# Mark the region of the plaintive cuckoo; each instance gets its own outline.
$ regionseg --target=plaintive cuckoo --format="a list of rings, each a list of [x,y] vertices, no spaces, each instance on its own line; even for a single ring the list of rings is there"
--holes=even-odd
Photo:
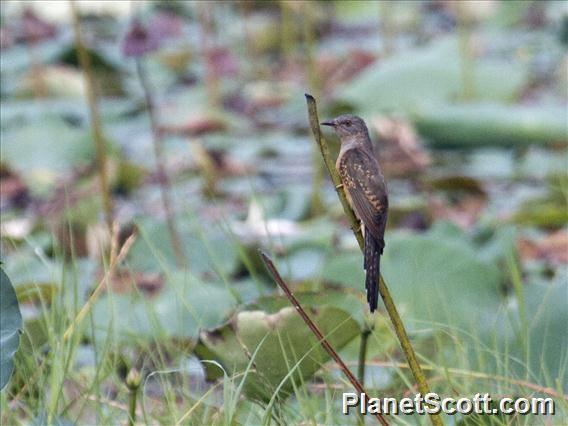
[[[379,164],[375,155],[366,124],[361,118],[353,115],[342,115],[332,120],[320,124],[331,126],[341,139],[341,148],[336,163],[336,168],[341,178],[349,202],[359,220],[364,224],[364,268],[366,272],[366,279],[365,284],[370,311],[374,312],[377,308],[378,298],[378,280],[380,276],[380,259],[385,245],[384,237],[388,208],[388,197],[386,183]]]

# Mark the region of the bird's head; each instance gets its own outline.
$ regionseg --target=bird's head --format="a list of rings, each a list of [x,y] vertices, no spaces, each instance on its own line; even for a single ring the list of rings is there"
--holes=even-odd
[[[361,134],[366,135],[368,132],[365,122],[359,117],[352,115],[347,114],[339,116],[330,121],[325,121],[320,124],[332,127],[339,136],[342,137],[356,136]]]

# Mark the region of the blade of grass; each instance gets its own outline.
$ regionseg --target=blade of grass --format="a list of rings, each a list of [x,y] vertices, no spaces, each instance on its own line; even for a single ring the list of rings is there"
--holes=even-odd
[[[347,200],[345,192],[340,177],[336,170],[328,148],[327,143],[322,136],[317,113],[316,99],[307,93],[306,96],[310,126],[315,139],[320,148],[325,163],[336,189],[339,198],[350,223],[361,250],[365,247],[362,233],[357,219]],[[420,392],[424,395],[430,392],[425,376],[421,368],[409,339],[406,331],[387,286],[382,276],[379,276],[379,291],[394,328],[397,336],[413,375],[418,385]],[[439,415],[429,414],[429,418],[434,426],[439,426],[443,425],[442,419]]]
[[[335,362],[339,365],[342,370],[359,394],[363,394],[368,395],[362,385],[349,369],[315,324],[308,315],[282,278],[271,259],[264,253],[260,251],[261,257],[265,265],[275,281],[283,291],[292,304],[296,309],[306,324],[318,339],[321,345]],[[375,416],[378,422],[383,425],[388,425],[388,423],[382,414],[377,413]]]

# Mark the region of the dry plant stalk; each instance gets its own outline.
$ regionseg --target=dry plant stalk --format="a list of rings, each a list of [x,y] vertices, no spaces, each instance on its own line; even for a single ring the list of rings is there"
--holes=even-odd
[[[182,269],[187,267],[182,243],[182,239],[180,235],[170,197],[171,189],[170,180],[165,165],[161,135],[155,109],[154,98],[141,58],[136,57],[136,69],[139,80],[142,87],[149,117],[152,136],[152,142],[158,175],[161,196],[166,218],[166,223],[171,241],[177,267]]]
[[[117,224],[113,228],[111,248],[110,263],[108,268],[103,277],[100,281],[97,286],[79,312],[76,317],[64,333],[63,340],[66,341],[71,337],[75,330],[81,323],[90,311],[101,292],[105,288],[105,284],[113,274],[116,268],[126,256],[135,240],[135,235],[130,235],[117,254],[119,233]]]
[[[112,219],[112,200],[108,185],[106,149],[98,107],[97,96],[95,89],[94,80],[91,63],[91,58],[85,47],[83,39],[80,19],[75,0],[70,0],[70,4],[76,45],[79,62],[83,72],[89,109],[91,132],[96,151],[96,159],[100,184],[105,220],[109,230],[111,229]]]
[[[275,281],[283,291],[292,304],[296,309],[306,324],[318,339],[321,345],[342,370],[358,393],[368,395],[363,386],[357,378],[353,374],[324,336],[317,326],[308,315],[281,276],[269,256],[260,251],[260,255],[265,265]],[[376,412],[375,416],[378,422],[383,425],[388,425],[388,423],[382,414]]]
[[[340,177],[335,168],[335,164],[331,157],[327,143],[322,136],[317,112],[316,99],[307,93],[306,96],[310,126],[316,142],[319,146],[327,168],[333,182],[342,205],[361,250],[364,248],[364,240],[358,220],[348,202],[346,196]],[[421,394],[425,395],[430,392],[425,376],[421,368],[409,339],[408,335],[386,284],[382,276],[379,277],[379,292],[383,300],[386,309],[388,313],[396,334]],[[439,415],[430,414],[429,417],[433,426],[439,426],[443,425],[443,421]]]

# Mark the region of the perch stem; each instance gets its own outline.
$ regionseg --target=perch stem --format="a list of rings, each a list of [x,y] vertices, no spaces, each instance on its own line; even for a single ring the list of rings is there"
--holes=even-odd
[[[336,170],[326,141],[322,136],[318,118],[316,101],[313,96],[306,94],[310,126],[315,139],[320,148],[325,163],[332,180],[341,203],[350,223],[361,250],[364,248],[364,239],[357,219],[346,197],[345,190],[341,184],[341,180]],[[403,351],[421,394],[425,395],[430,392],[425,376],[421,368],[405,328],[392,298],[389,290],[382,276],[379,277],[379,291]],[[443,425],[443,421],[439,415],[430,414],[429,417],[433,426],[439,426]]]
[[[291,303],[296,309],[304,321],[317,338],[322,346],[330,356],[339,366],[359,394],[365,394],[368,398],[368,394],[361,383],[353,374],[324,336],[315,323],[311,319],[305,311],[298,300],[294,295],[279,273],[271,259],[264,253],[260,251],[261,258],[275,281],[283,291]],[[377,413],[375,416],[380,424],[384,425],[388,425],[388,423],[382,414]]]

